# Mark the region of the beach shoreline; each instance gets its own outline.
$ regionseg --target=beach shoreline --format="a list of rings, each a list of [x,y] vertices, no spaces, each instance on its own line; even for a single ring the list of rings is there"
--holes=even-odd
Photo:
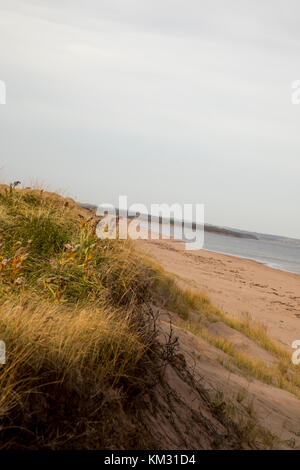
[[[271,268],[300,275],[300,248],[296,245],[286,244],[281,241],[268,240],[263,238],[254,240],[253,239],[241,238],[214,232],[204,232],[204,238],[200,233],[199,243],[203,237],[203,245],[202,250],[250,260]],[[190,232],[186,240],[178,236],[174,237],[174,233],[170,233],[169,226],[160,225],[159,231],[157,227],[150,228],[142,223],[136,221],[135,235],[141,238],[151,240],[163,240],[161,241],[171,240],[184,246],[190,243]],[[131,221],[128,226],[134,227],[135,222]],[[194,247],[195,252],[197,247]]]
[[[201,248],[203,249],[198,251],[206,251],[210,253],[214,253],[218,254],[235,258],[248,260],[273,270],[278,270],[287,273],[293,274],[300,277],[300,273],[293,272],[283,268],[284,267],[275,267],[275,266],[263,261],[245,256],[240,255],[236,255],[220,251],[215,251],[203,248]]]
[[[194,289],[208,296],[215,305],[234,317],[240,318],[247,312],[254,320],[265,324],[270,336],[292,352],[291,346],[292,342],[300,338],[300,283],[298,274],[267,266],[262,263],[246,258],[204,250],[187,251],[182,243],[172,240],[163,240],[139,240],[135,242],[139,250],[153,258],[163,266],[165,270],[175,275],[182,286]]]

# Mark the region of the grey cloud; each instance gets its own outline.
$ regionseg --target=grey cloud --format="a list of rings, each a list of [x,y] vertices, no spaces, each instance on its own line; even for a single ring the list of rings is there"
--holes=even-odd
[[[300,237],[298,210],[300,196],[297,182],[300,174],[299,141],[300,108],[290,104],[290,82],[300,77],[299,51],[300,32],[296,24],[300,10],[299,2],[271,1],[122,0],[78,1],[28,1],[2,0],[0,23],[1,45],[0,58],[2,79],[7,82],[7,105],[0,109],[1,160],[8,178],[37,178],[55,187],[65,187],[76,198],[97,202],[115,200],[118,194],[126,192],[133,202],[205,202],[208,222]],[[274,205],[279,209],[280,223],[273,209]]]

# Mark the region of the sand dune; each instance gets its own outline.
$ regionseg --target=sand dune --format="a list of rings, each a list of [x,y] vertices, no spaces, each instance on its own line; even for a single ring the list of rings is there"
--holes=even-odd
[[[205,251],[186,252],[182,245],[173,241],[154,241],[140,240],[136,242],[140,250],[150,255],[168,271],[174,274],[182,287],[188,287],[205,294],[223,311],[237,318],[243,317],[245,311],[255,320],[266,324],[269,337],[279,343],[292,355],[291,343],[300,337],[300,276],[269,268],[252,261]],[[264,448],[300,448],[300,399],[292,393],[272,384],[268,384],[246,373],[229,361],[225,353],[197,335],[187,331],[184,322],[178,320],[174,314],[167,313],[165,318],[161,313],[161,327],[167,331],[171,320],[175,333],[179,339],[180,349],[196,378],[207,389],[221,395],[223,402],[232,407],[236,420],[244,422],[247,429],[249,419],[254,420],[263,431],[260,437]],[[243,334],[220,321],[215,321],[207,326],[209,333],[216,337],[230,341],[236,349],[254,360],[271,367],[278,362],[276,357]]]
[[[300,339],[300,275],[286,272],[270,268],[250,260],[224,255],[203,250],[197,251],[186,251],[183,245],[174,241],[156,240],[138,240],[138,245],[142,251],[151,255],[167,270],[179,276],[182,282],[209,296],[215,304],[229,314],[240,317],[243,312],[248,312],[255,320],[263,322],[267,325],[269,335],[274,339],[292,351],[291,345],[294,340]]]

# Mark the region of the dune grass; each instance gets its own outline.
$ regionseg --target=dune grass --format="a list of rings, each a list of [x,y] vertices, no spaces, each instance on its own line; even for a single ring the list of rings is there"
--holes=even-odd
[[[153,304],[177,313],[186,327],[226,353],[239,368],[267,383],[277,381],[277,386],[297,393],[296,372],[291,376],[285,351],[270,340],[261,325],[253,326],[248,318],[240,321],[227,316],[213,306],[209,299],[191,290],[184,290],[158,265],[135,252],[130,241],[98,240],[95,231],[97,220],[93,214],[77,205],[72,201],[41,190],[20,190],[12,187],[0,187],[0,339],[6,342],[7,363],[0,366],[0,448],[116,448],[144,448],[151,445],[145,438],[135,414],[134,403],[159,378],[156,363],[159,348],[155,320],[152,310]],[[196,330],[189,317],[192,312],[206,321],[221,321],[238,330],[269,351],[281,361],[275,372],[235,350],[234,346],[227,341],[213,337],[203,328]]]
[[[199,336],[212,345],[225,353],[230,358],[226,359],[220,358],[220,361],[225,367],[229,364],[233,364],[248,375],[265,383],[285,390],[293,394],[298,398],[300,398],[300,385],[299,374],[295,374],[293,370],[289,371],[289,364],[287,367],[285,363],[275,361],[273,365],[268,365],[263,361],[259,360],[255,360],[248,355],[238,350],[233,343],[226,339],[210,334],[205,326],[189,321],[183,323],[178,323],[186,329]],[[293,369],[291,363],[290,369]]]
[[[240,320],[224,312],[213,305],[208,297],[191,289],[184,289],[179,287],[175,280],[158,265],[153,262],[153,265],[158,274],[156,281],[157,291],[165,300],[165,307],[179,314],[182,319],[186,320],[190,320],[190,313],[194,313],[198,315],[200,319],[204,319],[210,322],[214,322],[221,321],[231,328],[237,330],[258,345],[270,353],[281,362],[282,366],[288,363],[293,370],[299,372],[299,366],[294,366],[291,362],[291,354],[285,349],[269,337],[267,330],[267,326],[261,322],[254,321],[248,312],[244,312]]]
[[[158,297],[160,302],[163,302],[164,307],[176,313],[184,320],[188,320],[190,312],[196,312],[211,321],[215,321],[215,314],[217,310],[206,296],[200,294],[190,289],[184,289],[180,287],[170,273],[166,273],[162,267],[151,259],[144,258],[143,262],[150,266],[155,273],[153,285],[153,292]]]
[[[155,325],[145,306],[150,298],[154,272],[150,267],[142,263],[129,242],[98,240],[95,234],[95,219],[92,214],[55,195],[41,191],[28,191],[5,187],[0,190],[0,339],[6,343],[6,364],[0,366],[0,448],[72,448],[76,447],[103,448],[124,439],[128,442],[124,421],[130,430],[130,418],[121,411],[124,407],[131,408],[131,398],[140,395],[147,385],[147,377],[153,366],[152,352],[156,339]],[[118,428],[109,416],[109,407],[117,407],[121,421]],[[141,446],[142,433],[136,440],[134,446]]]
[[[102,301],[105,296],[116,305],[142,302],[149,297],[153,271],[142,263],[129,242],[124,241],[98,240],[95,233],[95,220],[81,217],[64,205],[64,199],[47,196],[42,192],[38,193],[10,191],[6,189],[5,194],[0,200],[1,209],[0,213],[1,241],[0,253],[1,269],[0,273],[4,286],[15,293],[18,286],[20,291],[30,288],[39,295],[59,302]]]
[[[255,322],[247,312],[243,316],[244,318],[240,320],[226,314],[220,310],[216,310],[216,314],[219,318],[222,321],[230,327],[240,332],[246,336],[264,349],[269,352],[277,358],[284,360],[288,359],[290,362],[290,355],[285,349],[275,342],[268,336],[267,329],[266,325],[260,322]]]
[[[200,336],[219,349],[226,353],[234,364],[249,375],[265,383],[274,385],[290,392],[300,398],[300,367],[292,363],[290,353],[269,337],[266,326],[262,323],[253,320],[249,314],[245,312],[241,319],[234,318],[213,305],[208,297],[191,289],[184,289],[178,286],[177,281],[164,271],[158,264],[151,262],[157,274],[154,285],[155,292],[163,299],[165,308],[177,313],[183,321],[177,322],[180,326]],[[224,338],[219,338],[211,335],[205,327],[205,322],[219,322],[225,323],[229,327],[238,331],[259,346],[274,356],[274,367],[270,368],[262,361],[254,360],[247,355],[236,350],[233,344]],[[198,317],[199,321],[194,321],[191,317],[191,312]]]
[[[139,363],[145,352],[146,346],[142,331],[137,327],[133,330],[132,320],[122,315],[116,316],[116,312],[92,307],[85,309],[64,307],[47,302],[35,302],[24,297],[19,303],[7,302],[1,307],[0,326],[0,336],[6,342],[7,364],[0,369],[0,415],[5,417],[8,411],[15,408],[18,403],[26,403],[29,393],[40,395],[48,393],[52,389],[60,390],[64,397],[74,392],[74,397],[86,394],[87,387],[98,387],[98,391],[104,390],[107,383],[114,386],[122,379],[135,374]],[[58,408],[62,400],[57,397]]]

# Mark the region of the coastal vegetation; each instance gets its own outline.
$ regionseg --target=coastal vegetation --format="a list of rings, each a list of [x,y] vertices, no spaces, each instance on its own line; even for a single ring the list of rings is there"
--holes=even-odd
[[[236,366],[242,373],[300,396],[299,368],[289,365],[287,352],[269,338],[263,325],[254,324],[248,317],[240,321],[228,316],[213,305],[208,298],[197,292],[179,287],[178,283],[158,265],[135,250],[133,243],[127,240],[99,240],[95,233],[98,220],[93,211],[78,205],[71,199],[38,189],[19,189],[12,185],[0,187],[0,340],[6,343],[6,364],[0,365],[0,440],[2,449],[23,448],[37,449],[102,448],[139,449],[164,447],[146,421],[162,415],[177,437],[164,445],[178,447],[180,442],[185,442],[185,448],[200,448],[209,442],[209,448],[246,448],[269,447],[260,436],[265,435],[274,446],[274,438],[256,423],[251,409],[247,411],[247,420],[236,419],[230,411],[221,404],[220,396],[212,396],[198,384],[187,365],[172,327],[162,336],[160,315],[167,312],[173,324],[200,337],[227,355],[220,360],[225,367]],[[219,321],[238,331],[274,356],[274,363],[267,365],[238,351],[232,343],[209,332],[209,325]],[[196,411],[176,391],[176,383],[180,380],[196,395],[200,405]],[[207,427],[201,407],[206,407],[206,416],[211,416],[213,425]],[[172,370],[177,378],[170,385],[165,370]],[[179,424],[174,428],[173,412]]]

